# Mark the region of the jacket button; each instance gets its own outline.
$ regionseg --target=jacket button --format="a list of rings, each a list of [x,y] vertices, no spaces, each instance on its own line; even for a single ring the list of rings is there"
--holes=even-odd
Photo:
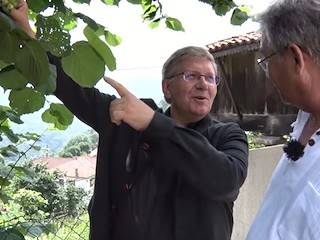
[[[312,146],[315,144],[315,140],[314,139],[310,139],[308,142],[309,145]]]

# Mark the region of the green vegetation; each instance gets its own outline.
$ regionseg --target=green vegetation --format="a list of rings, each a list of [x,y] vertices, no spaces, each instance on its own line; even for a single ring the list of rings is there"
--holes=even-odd
[[[97,148],[98,142],[98,134],[93,130],[89,130],[89,131],[83,134],[74,137],[67,143],[59,154],[59,156],[63,157],[67,157],[80,156],[90,153],[93,150]]]
[[[258,143],[254,140],[258,137],[262,135],[261,133],[248,131],[246,133],[248,141],[249,147],[249,149],[255,149],[263,147],[265,147],[265,145],[260,143]]]

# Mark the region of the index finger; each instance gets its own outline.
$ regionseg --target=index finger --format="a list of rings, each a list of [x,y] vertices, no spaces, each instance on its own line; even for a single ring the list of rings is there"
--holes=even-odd
[[[104,76],[104,80],[116,90],[120,96],[121,97],[123,97],[129,94],[131,94],[124,86],[115,80],[111,78]]]

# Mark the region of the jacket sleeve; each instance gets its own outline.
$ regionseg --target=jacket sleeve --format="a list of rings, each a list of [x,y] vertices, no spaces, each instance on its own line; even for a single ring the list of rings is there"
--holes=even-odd
[[[166,168],[173,168],[183,177],[183,181],[192,186],[198,190],[207,197],[213,200],[235,200],[241,186],[246,178],[248,161],[248,146],[246,136],[237,124],[225,124],[207,138],[200,133],[194,130],[177,126],[172,119],[157,112],[149,126],[144,133],[145,140],[151,145],[162,146],[161,153],[161,158],[157,158],[158,164]]]
[[[57,72],[57,84],[56,89],[54,93],[75,116],[98,132],[104,131],[112,126],[112,124],[110,120],[109,111],[108,111],[110,103],[115,97],[101,93],[95,88],[86,88],[80,86],[75,82],[64,72],[62,68],[60,59],[49,54],[49,59],[50,63],[56,66]]]

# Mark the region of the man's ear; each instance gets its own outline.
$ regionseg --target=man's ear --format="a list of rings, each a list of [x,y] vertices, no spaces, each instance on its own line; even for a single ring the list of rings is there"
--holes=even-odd
[[[306,59],[305,58],[305,54],[300,47],[296,44],[290,44],[288,48],[288,49],[291,53],[294,59],[295,68],[294,69],[298,75],[302,74],[305,69],[305,63]]]
[[[170,99],[171,97],[171,93],[169,87],[169,81],[167,80],[163,80],[162,83],[162,90],[164,95],[166,99]]]

